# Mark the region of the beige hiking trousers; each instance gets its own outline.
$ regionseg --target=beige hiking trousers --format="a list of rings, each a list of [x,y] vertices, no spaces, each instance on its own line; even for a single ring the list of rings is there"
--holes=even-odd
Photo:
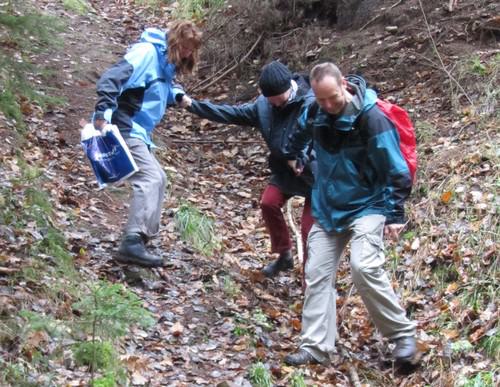
[[[167,181],[167,176],[149,148],[142,140],[135,138],[126,138],[125,140],[133,157],[140,170],[133,175],[128,180],[132,187],[132,195],[129,208],[128,220],[124,232],[126,234],[135,233],[139,233],[149,238],[157,234],[159,230],[162,209]]]
[[[352,221],[347,231],[340,233],[326,232],[316,222],[312,227],[308,239],[309,256],[305,269],[306,290],[302,316],[301,348],[307,351],[321,362],[326,362],[335,349],[336,329],[336,292],[335,287],[336,275],[342,253],[350,240],[351,250],[350,262],[352,279],[375,325],[382,334],[392,340],[401,337],[415,335],[416,324],[408,319],[395,294],[383,267],[385,260],[383,248],[383,232],[385,217],[381,215],[368,215]]]

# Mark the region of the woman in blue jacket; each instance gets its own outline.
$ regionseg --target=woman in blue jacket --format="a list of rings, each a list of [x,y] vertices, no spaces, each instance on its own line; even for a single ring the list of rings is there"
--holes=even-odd
[[[150,267],[161,266],[164,260],[147,252],[144,244],[158,233],[166,183],[166,175],[153,154],[152,131],[162,118],[167,107],[181,101],[184,92],[180,86],[173,84],[176,73],[187,74],[192,73],[198,60],[198,53],[201,41],[201,33],[194,24],[188,21],[177,21],[166,31],[156,28],[148,28],[142,34],[139,42],[131,46],[123,59],[104,72],[97,84],[97,92],[98,98],[93,119],[95,127],[102,128],[107,122],[116,125],[124,138],[140,170],[128,179],[133,189],[129,210],[128,221],[124,230],[124,236],[118,251],[117,261],[132,263]]]

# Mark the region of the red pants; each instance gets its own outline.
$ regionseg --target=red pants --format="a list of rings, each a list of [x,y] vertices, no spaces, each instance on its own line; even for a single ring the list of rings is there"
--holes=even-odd
[[[285,221],[283,213],[281,209],[290,197],[283,194],[279,188],[273,185],[268,185],[263,192],[260,205],[262,211],[262,215],[271,238],[271,248],[273,253],[282,253],[292,248],[292,243],[287,225]],[[306,198],[301,218],[301,232],[304,255],[304,265],[307,259],[307,238],[314,221],[311,214],[310,198]]]

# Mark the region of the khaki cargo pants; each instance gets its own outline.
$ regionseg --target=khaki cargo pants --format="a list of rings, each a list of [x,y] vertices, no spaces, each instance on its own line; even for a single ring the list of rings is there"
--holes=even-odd
[[[336,298],[335,281],[340,259],[347,244],[351,241],[351,250],[350,263],[353,282],[362,298],[367,309],[375,325],[382,334],[390,339],[415,335],[415,324],[406,317],[404,309],[400,305],[397,297],[383,268],[385,258],[383,250],[383,232],[385,217],[381,215],[368,215],[352,221],[347,231],[340,233],[326,232],[316,222],[312,227],[308,240],[309,257],[305,269],[306,290],[302,316],[301,348],[309,352],[317,361],[326,362],[335,349],[336,329]]]

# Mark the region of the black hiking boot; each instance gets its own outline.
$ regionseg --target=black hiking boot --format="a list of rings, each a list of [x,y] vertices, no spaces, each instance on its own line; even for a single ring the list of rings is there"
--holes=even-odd
[[[413,363],[417,353],[417,348],[416,341],[415,337],[411,336],[406,336],[395,340],[396,345],[392,353],[393,356],[396,361],[402,363]]]
[[[277,275],[280,271],[284,271],[293,268],[294,263],[291,251],[287,249],[287,251],[280,254],[279,258],[275,261],[269,264],[262,269],[262,272],[266,277],[271,278]]]
[[[319,364],[319,361],[314,358],[312,354],[303,349],[301,349],[296,353],[288,355],[284,358],[284,363],[291,366],[296,366],[312,364]]]
[[[160,267],[164,265],[164,263],[162,259],[147,252],[146,247],[145,249],[143,238],[139,233],[126,234],[118,250],[118,255],[116,256],[116,260],[123,263],[130,263],[148,267]]]

